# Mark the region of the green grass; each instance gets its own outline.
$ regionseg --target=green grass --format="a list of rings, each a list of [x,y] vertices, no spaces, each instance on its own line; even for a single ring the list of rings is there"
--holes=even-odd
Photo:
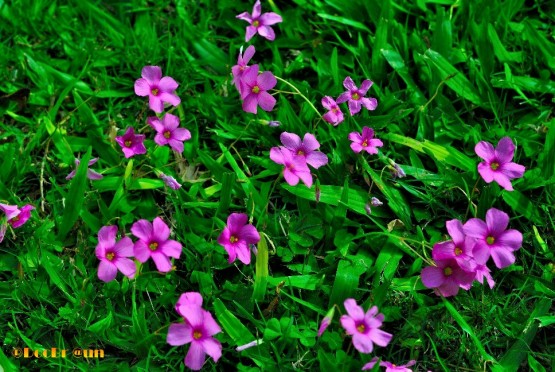
[[[554,4],[548,1],[496,0],[339,1],[263,1],[263,10],[280,13],[285,21],[275,27],[276,41],[269,42],[257,35],[251,40],[257,49],[253,61],[296,87],[321,112],[321,97],[343,93],[342,80],[349,75],[358,85],[367,77],[375,82],[368,95],[378,98],[378,110],[359,114],[336,127],[324,123],[300,95],[276,94],[278,102],[272,113],[245,114],[229,73],[244,42],[245,23],[234,16],[252,9],[252,3],[229,1],[130,1],[124,2],[0,0],[0,202],[37,207],[27,225],[7,233],[0,247],[0,370],[184,370],[183,359],[188,347],[172,347],[166,343],[167,327],[180,319],[173,307],[182,292],[198,291],[222,328],[223,356],[216,365],[210,358],[204,370],[358,370],[375,355],[400,364],[416,358],[415,370],[549,371],[555,369],[554,309],[555,278],[555,120],[553,116],[555,60]],[[479,285],[443,301],[422,285],[419,276],[434,243],[446,239],[445,220],[481,217],[493,206],[511,215],[510,227],[522,232],[525,240],[514,265],[502,270],[491,267],[497,285],[492,289]],[[119,274],[115,281],[106,284],[97,279],[98,260],[94,254],[99,227],[114,224],[127,234],[137,219],[151,220],[161,215],[185,249],[173,272],[163,275],[149,261],[133,281]],[[179,83],[180,108],[170,110],[192,134],[181,157],[155,144],[145,118],[152,115],[145,100],[134,95],[133,86],[144,65],[157,65]],[[383,329],[395,335],[390,345],[365,356],[353,349],[339,324],[339,313],[320,340],[316,336],[319,323],[333,303],[341,306],[346,297],[353,297],[366,308],[375,303],[387,317]],[[331,162],[316,172],[317,187],[289,186],[279,176],[281,169],[267,155],[283,131],[315,134]],[[217,239],[230,212],[246,212],[267,236],[268,265],[230,265]],[[502,136],[510,136],[517,145],[515,161],[526,166],[524,178],[513,181],[515,192],[504,191],[495,183],[487,185],[479,178],[474,147],[480,139],[496,144]],[[13,348],[104,348],[106,358],[13,358]],[[358,156],[350,150],[347,134],[370,125],[384,142],[379,156]],[[126,161],[114,139],[129,125],[146,134],[147,154]],[[94,169],[104,174],[104,180],[90,182],[81,168],[71,183],[64,178],[74,167],[74,158],[101,157]],[[184,186],[178,191],[166,189],[156,173],[160,171],[175,176]],[[406,171],[408,177],[392,181],[386,168],[390,158]],[[368,215],[363,206],[375,195],[385,203]],[[264,338],[263,345],[237,353],[234,347]],[[281,128],[269,128],[255,119],[280,120]],[[389,232],[388,223],[400,219],[402,226]],[[276,89],[291,91],[289,85],[279,82]],[[275,308],[276,287],[284,281]]]

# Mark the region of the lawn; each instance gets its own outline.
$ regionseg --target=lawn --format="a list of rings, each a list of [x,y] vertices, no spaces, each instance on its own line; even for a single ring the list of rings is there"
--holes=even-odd
[[[261,0],[261,17],[253,1],[160,0],[96,1],[0,0],[0,238],[0,372],[45,370],[144,371],[190,370],[247,371],[358,371],[362,369],[412,371],[555,371],[555,118],[553,114],[555,87],[555,2],[537,0],[359,0]]]

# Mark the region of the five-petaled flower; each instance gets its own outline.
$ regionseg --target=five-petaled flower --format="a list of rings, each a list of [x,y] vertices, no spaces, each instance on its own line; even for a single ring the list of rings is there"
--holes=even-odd
[[[31,211],[35,209],[35,207],[29,204],[27,204],[20,209],[20,213],[7,221],[12,227],[13,228],[18,228],[25,224],[31,216]]]
[[[283,132],[280,136],[281,143],[296,157],[300,158],[308,164],[316,169],[328,163],[328,159],[327,155],[319,151],[315,151],[321,146],[313,134],[307,133],[304,136],[302,142],[299,136],[293,133]]]
[[[446,222],[446,227],[452,240],[443,242],[436,243],[433,248],[432,254],[434,260],[449,259],[455,259],[460,267],[465,271],[470,272],[474,272],[476,268],[476,263],[472,254],[475,244],[475,240],[465,235],[461,221],[454,219]]]
[[[410,360],[407,364],[401,365],[397,365],[391,362],[385,361],[380,361],[378,366],[386,367],[385,372],[412,372],[412,369],[408,368],[416,364],[416,360]],[[371,361],[363,366],[362,370],[371,370],[379,360],[376,356]]]
[[[89,169],[87,169],[87,178],[93,180],[99,180],[103,178],[103,175],[100,174],[93,170]],[[71,179],[75,176],[76,172],[76,170],[74,170],[70,172],[66,178],[67,180]],[[94,158],[89,161],[88,164],[89,167],[94,164],[100,159],[98,158]],[[80,163],[80,159],[75,159],[76,168],[77,167],[78,167]]]
[[[160,217],[156,217],[152,223],[143,219],[136,222],[132,225],[131,230],[132,234],[140,239],[134,243],[134,254],[136,259],[142,263],[146,262],[150,258],[152,258],[159,272],[169,272],[172,267],[169,257],[179,259],[182,251],[182,247],[181,243],[169,239],[170,233],[170,229]]]
[[[478,171],[486,183],[496,182],[507,191],[514,191],[510,179],[521,178],[525,171],[525,167],[521,165],[517,164],[512,161],[514,155],[515,147],[512,141],[509,137],[503,137],[498,143],[497,147],[494,149],[493,145],[487,142],[481,140],[475,147],[475,153],[485,161],[478,164]]]
[[[289,185],[294,186],[298,184],[299,180],[302,180],[305,185],[310,188],[313,182],[312,176],[305,160],[301,157],[296,156],[288,149],[284,147],[272,147],[270,151],[270,157],[275,163],[284,165],[283,175],[286,181]]]
[[[336,103],[338,104],[343,103],[348,101],[348,105],[351,116],[352,116],[360,112],[362,106],[369,110],[375,110],[378,104],[376,98],[368,98],[364,97],[367,92],[373,83],[371,80],[364,80],[360,88],[357,88],[353,81],[350,77],[346,77],[343,84],[347,91],[343,93],[337,98]]]
[[[184,128],[179,128],[179,119],[177,116],[167,113],[161,120],[156,117],[148,117],[147,122],[151,127],[155,129],[157,133],[154,139],[155,143],[161,146],[168,145],[174,150],[181,154],[184,149],[183,141],[191,140],[191,135],[190,131]]]
[[[241,82],[245,71],[249,68],[248,63],[253,56],[255,52],[255,47],[252,45],[245,50],[244,55],[242,52],[242,46],[238,56],[237,65],[233,66],[232,68],[233,82],[240,94],[242,91]]]
[[[120,145],[124,154],[127,159],[135,155],[146,154],[146,149],[143,143],[146,135],[139,134],[135,134],[133,127],[128,127],[124,135],[115,138],[116,142]]]
[[[157,66],[145,66],[141,71],[142,78],[136,80],[134,87],[135,93],[139,96],[149,96],[149,105],[152,110],[158,113],[164,112],[164,101],[174,106],[180,105],[181,100],[174,92],[179,85],[173,78],[167,76],[162,78],[162,69]]]
[[[428,288],[434,288],[438,294],[444,297],[455,296],[461,287],[466,290],[470,289],[475,276],[475,272],[467,272],[462,269],[454,258],[450,258],[448,259],[435,259],[436,266],[429,266],[423,269],[421,275],[422,283]]]
[[[231,213],[228,217],[226,226],[218,238],[218,243],[223,246],[229,255],[228,263],[231,263],[238,259],[245,264],[250,264],[251,256],[249,248],[249,244],[255,244],[259,242],[260,236],[256,228],[252,225],[247,223],[248,221],[248,216],[243,213]]]
[[[247,42],[257,33],[263,37],[271,41],[275,40],[275,34],[273,30],[270,26],[283,21],[281,16],[273,12],[261,14],[261,7],[260,0],[257,0],[253,8],[252,14],[244,12],[236,16],[236,18],[247,21],[250,25],[246,27],[245,41]]]
[[[242,107],[244,111],[256,114],[258,104],[264,111],[271,111],[274,107],[277,100],[267,92],[269,90],[275,87],[277,81],[274,75],[267,70],[258,76],[259,66],[257,65],[253,65],[245,71],[241,79],[240,85],[241,89],[241,99],[243,99]]]
[[[361,307],[357,305],[356,300],[349,298],[344,301],[344,305],[348,315],[341,316],[340,321],[347,334],[351,335],[354,347],[361,353],[372,353],[374,343],[383,347],[388,345],[393,335],[379,329],[382,325],[384,318],[383,314],[378,314],[378,308],[375,306],[371,307],[365,314]]]
[[[336,102],[333,98],[329,96],[324,96],[321,101],[322,106],[329,111],[323,115],[323,119],[327,122],[336,126],[344,121],[344,116],[341,110]]]
[[[351,142],[350,147],[354,152],[359,153],[363,150],[370,154],[378,154],[378,149],[376,148],[384,146],[381,140],[374,138],[374,129],[364,126],[362,132],[362,134],[358,132],[351,132],[348,137]]]
[[[98,233],[98,243],[95,250],[96,257],[100,260],[97,277],[104,282],[109,282],[115,279],[118,270],[129,278],[134,278],[136,271],[136,266],[134,260],[127,258],[133,256],[133,241],[128,237],[124,237],[116,243],[116,235],[118,230],[117,226],[103,226]]]

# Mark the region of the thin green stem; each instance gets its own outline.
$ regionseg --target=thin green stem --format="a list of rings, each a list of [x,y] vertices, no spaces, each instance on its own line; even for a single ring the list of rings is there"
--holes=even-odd
[[[323,119],[322,115],[320,113],[308,98],[303,94],[293,85],[287,81],[277,76],[275,76],[276,79],[284,83],[289,86],[309,104],[312,109],[316,112],[321,119]]]

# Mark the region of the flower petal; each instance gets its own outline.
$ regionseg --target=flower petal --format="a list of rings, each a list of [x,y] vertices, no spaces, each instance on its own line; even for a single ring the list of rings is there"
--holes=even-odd
[[[515,256],[511,250],[500,247],[496,248],[490,250],[492,258],[497,268],[502,269],[513,264],[515,261]]]
[[[133,224],[131,228],[131,233],[136,237],[146,242],[147,242],[151,239],[153,231],[152,228],[152,224],[148,221],[144,219],[141,219]]]
[[[249,224],[242,227],[239,234],[240,239],[244,240],[246,243],[251,244],[255,244],[259,242],[260,241],[260,237],[259,233],[255,227],[255,226]]]
[[[193,331],[191,327],[186,323],[172,323],[168,329],[167,340],[166,338],[167,343],[173,346],[180,346],[189,343],[193,340]]]
[[[367,353],[371,353],[373,349],[373,344],[371,338],[367,335],[356,332],[352,337],[353,344],[354,346],[359,352],[367,354]]]
[[[174,79],[168,76],[167,76],[165,77],[164,77],[159,81],[158,86],[162,91],[167,93],[171,93],[177,89],[179,85]]]
[[[328,159],[327,155],[323,153],[318,151],[314,151],[309,154],[306,158],[306,162],[310,165],[316,169],[327,164],[328,163]]]
[[[480,219],[476,218],[471,218],[463,225],[463,229],[464,233],[470,237],[481,239],[485,239],[487,236],[487,226],[485,222]]]
[[[337,98],[336,103],[339,104],[343,103],[347,101],[351,98],[351,96],[350,92],[344,92]]]
[[[421,276],[422,282],[427,288],[436,288],[440,286],[445,283],[445,278],[443,269],[438,267],[432,266],[428,266],[422,270]]]
[[[151,91],[151,88],[147,80],[143,78],[142,78],[135,80],[134,88],[135,94],[139,96],[146,96],[150,95]]]
[[[298,135],[293,133],[283,132],[280,136],[280,140],[283,145],[288,149],[296,153],[301,146],[302,142]]]
[[[237,256],[238,259],[243,263],[247,265],[249,265],[251,261],[251,253],[249,248],[246,242],[242,241],[241,241],[236,244],[235,245],[235,252]]]
[[[271,26],[259,26],[258,28],[258,32],[260,35],[268,40],[272,41],[275,40],[275,33]]]
[[[150,85],[154,85],[158,83],[162,77],[162,71],[160,67],[158,66],[144,66],[141,72],[142,77],[146,79]]]
[[[509,178],[504,174],[500,172],[494,172],[493,177],[494,180],[502,187],[506,190],[508,191],[512,191],[514,190],[511,182]]]
[[[303,143],[304,150],[305,148],[308,152],[313,151],[319,148],[320,146],[319,142],[318,142],[313,134],[307,133],[306,133],[303,138],[302,145]]]
[[[115,245],[117,232],[118,231],[118,227],[114,225],[110,225],[112,226],[104,226],[99,230],[98,235],[98,242],[107,248]]]
[[[496,237],[506,230],[509,222],[509,215],[502,211],[495,208],[490,208],[486,214],[486,223],[489,235]]]
[[[193,341],[185,358],[185,365],[189,368],[196,371],[201,369],[205,361],[205,357],[206,355],[203,348],[201,343],[197,341]]]
[[[268,112],[273,110],[274,107],[276,103],[276,99],[270,94],[265,91],[261,91],[258,96],[258,103],[262,109]]]
[[[255,53],[255,47],[252,45],[250,45],[245,51],[242,57],[242,62],[244,65],[248,64],[248,63],[254,55]]]
[[[376,328],[372,328],[374,329],[371,329],[369,335],[372,341],[378,345],[384,347],[388,345],[394,335],[391,334]]]
[[[475,147],[475,152],[479,157],[483,159],[487,162],[490,163],[494,161],[495,159],[495,150],[493,146],[489,143],[484,141],[480,141]]]
[[[154,112],[159,113],[163,112],[164,108],[164,104],[163,102],[160,98],[156,96],[150,95],[149,98],[149,106]]]
[[[242,105],[242,109],[246,112],[257,114],[258,98],[259,97],[255,94],[249,94],[249,95],[245,97]]]
[[[223,331],[221,329],[220,327],[216,322],[212,316],[208,311],[204,311],[204,321],[203,325],[207,335],[212,336]]]
[[[201,343],[203,348],[206,353],[207,354],[216,362],[218,361],[222,354],[222,346],[219,341],[211,337],[202,340]]]
[[[340,319],[340,322],[342,326],[345,330],[347,334],[352,335],[358,332],[354,319],[347,315],[342,315]]]
[[[247,224],[248,220],[248,216],[244,213],[233,213],[228,216],[227,221],[227,226],[230,230],[232,235],[234,234],[238,234],[245,225]]]
[[[500,167],[500,171],[504,174],[509,178],[511,179],[516,178],[520,178],[522,177],[524,173],[526,168],[523,166],[519,164],[517,164],[513,162],[509,162],[509,163],[504,164]]]
[[[348,76],[344,79],[343,84],[343,86],[349,91],[351,92],[357,90],[357,88],[354,82],[350,76]]]
[[[139,240],[134,243],[134,256],[139,262],[143,263],[147,261],[151,256],[151,251],[148,246],[146,242],[142,240]]]
[[[370,80],[367,79],[363,81],[359,89],[358,90],[360,94],[360,95],[364,96],[373,84],[374,83]]]
[[[109,282],[115,279],[115,278],[117,274],[117,267],[113,263],[106,260],[101,260],[99,265],[98,272],[97,274],[99,279],[105,282]]]
[[[329,110],[332,110],[336,105],[336,103],[331,96],[326,96],[322,98],[321,103],[323,107]]]
[[[292,186],[296,186],[299,182],[300,179],[298,175],[287,168],[284,171],[284,178],[287,183]]]
[[[277,81],[274,75],[269,71],[265,71],[257,77],[257,84],[261,89],[262,90],[268,90],[274,88],[277,83]]]
[[[277,23],[283,22],[283,20],[281,16],[273,12],[267,12],[269,13],[265,13],[260,16],[259,20],[263,25],[268,26],[273,25]]]
[[[348,103],[349,111],[351,115],[352,116],[353,116],[359,113],[361,109],[361,102],[356,100],[349,100]]]
[[[118,257],[130,257],[134,255],[133,250],[134,244],[130,238],[128,237],[124,237],[118,241],[115,245],[114,247],[114,251]]]
[[[166,256],[176,258],[174,259],[179,259],[180,256],[182,252],[182,244],[174,240],[168,240],[161,244],[160,248],[159,248],[161,252],[165,254]]]
[[[166,102],[172,105],[173,106],[177,106],[181,103],[181,99],[175,94],[171,93],[167,93],[165,92],[159,95],[161,101]]]
[[[248,12],[244,12],[236,16],[237,19],[246,20],[244,21],[252,22],[252,18],[250,14]]]
[[[179,153],[182,153],[184,150],[184,146],[183,142],[174,139],[170,139],[168,142],[169,146],[175,151]]]
[[[513,158],[514,154],[515,146],[511,138],[509,137],[502,137],[499,141],[495,150],[495,155],[497,159],[501,164],[510,162]]]
[[[481,176],[486,183],[490,183],[494,180],[494,175],[496,172],[492,170],[489,164],[485,162],[482,162],[478,164],[478,171]]]
[[[136,272],[136,265],[134,261],[128,258],[118,258],[114,263],[118,270],[122,272],[123,274],[129,278],[133,278],[135,276]]]
[[[272,147],[270,150],[270,159],[276,163],[279,164],[283,165],[285,164],[285,160],[283,155],[282,152],[279,147]]]
[[[378,105],[378,101],[374,98],[368,98],[364,97],[360,99],[360,101],[365,108],[371,111],[375,110],[376,109]]]
[[[356,300],[352,298],[349,298],[344,301],[344,306],[346,310],[350,317],[351,317],[356,321],[354,322],[362,321],[364,318],[364,312],[362,308],[358,305],[357,304]]]
[[[518,230],[511,229],[504,232],[499,236],[497,238],[497,244],[501,246],[505,246],[509,248],[514,251],[519,249],[522,245],[523,239],[523,235]]]
[[[172,265],[171,266],[171,261],[169,259],[165,254],[161,252],[156,251],[151,253],[151,256],[156,266],[158,271],[163,273],[171,271]]]
[[[258,30],[256,27],[251,26],[247,26],[246,28],[245,41],[248,42],[253,36],[257,34]]]
[[[261,13],[261,7],[260,0],[257,0],[254,5],[253,7],[252,14],[252,18],[255,19],[260,17]]]
[[[460,245],[464,244],[465,238],[465,234],[464,234],[462,222],[456,219],[453,219],[446,222],[446,228],[455,245]]]

